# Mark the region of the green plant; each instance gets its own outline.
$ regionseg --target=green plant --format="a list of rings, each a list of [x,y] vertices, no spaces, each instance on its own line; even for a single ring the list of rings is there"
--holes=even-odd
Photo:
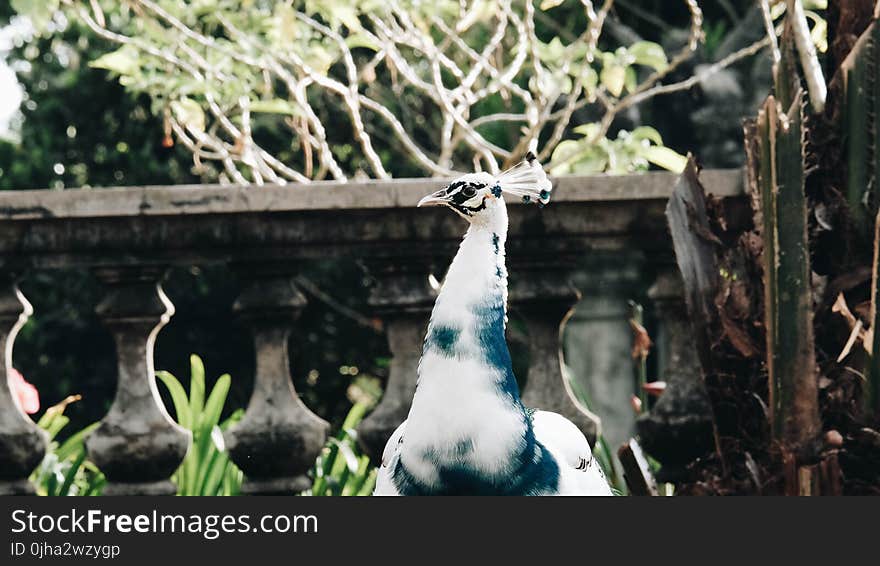
[[[593,455],[601,467],[612,488],[615,495],[626,495],[628,491],[622,472],[621,468],[613,452],[608,445],[604,438],[600,434],[597,438],[593,450]],[[589,394],[577,380],[573,379],[570,371],[567,366],[563,365],[563,374],[566,380],[569,384],[576,399],[580,404],[589,409],[591,405]]]
[[[686,158],[673,150],[664,146],[662,138],[656,129],[646,126],[637,127],[631,132],[624,130],[619,131],[615,140],[597,136],[600,130],[599,124],[587,123],[572,129],[581,138],[561,141],[554,151],[551,162],[551,171],[554,175],[573,174],[596,174],[600,173],[623,174],[635,171],[646,171],[651,163],[669,171],[681,172],[686,162]]]
[[[190,358],[191,370],[189,396],[175,376],[166,371],[160,371],[155,374],[169,391],[175,410],[177,423],[192,432],[192,444],[182,464],[172,477],[172,481],[178,486],[178,495],[238,495],[243,479],[243,474],[229,459],[226,451],[222,433],[241,418],[242,410],[235,411],[226,420],[220,421],[231,383],[231,376],[227,373],[219,377],[206,400],[205,369],[202,360],[193,354]]]
[[[87,496],[100,495],[107,480],[94,464],[88,460],[83,440],[99,423],[95,423],[82,429],[60,443],[55,439],[59,432],[66,427],[70,420],[64,413],[66,406],[80,399],[78,395],[69,397],[60,403],[48,409],[36,424],[47,432],[50,442],[47,452],[40,465],[33,473],[30,478],[40,496]]]
[[[513,164],[525,154],[534,139],[543,141],[537,157],[545,162],[558,144],[568,138],[581,108],[588,108],[597,120],[586,145],[606,144],[616,116],[656,96],[689,89],[710,75],[759,51],[767,42],[763,39],[700,70],[699,75],[675,82],[671,77],[697,50],[703,39],[703,13],[697,0],[684,0],[689,17],[686,43],[670,54],[658,43],[640,40],[620,46],[602,33],[614,3],[542,1],[537,9],[534,2],[489,0],[473,1],[395,2],[359,1],[256,2],[240,0],[133,0],[124,3],[94,0],[86,4],[72,0],[13,0],[16,11],[31,18],[39,32],[47,33],[52,18],[83,24],[115,49],[93,58],[89,65],[111,72],[129,92],[149,95],[154,116],[162,116],[169,146],[176,140],[192,152],[198,170],[213,162],[222,181],[238,183],[294,182],[365,175],[381,178],[416,172],[444,176],[473,165],[493,172]],[[682,165],[682,160],[660,159],[658,166]]]
[[[365,402],[358,402],[353,405],[337,435],[329,439],[316,461],[312,473],[313,487],[302,495],[327,496],[365,496],[371,494],[376,483],[377,468],[371,466],[368,456],[359,454],[357,446],[355,427],[363,418],[370,405]]]

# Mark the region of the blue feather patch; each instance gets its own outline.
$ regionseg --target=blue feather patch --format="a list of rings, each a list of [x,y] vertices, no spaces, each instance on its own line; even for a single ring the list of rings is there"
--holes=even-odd
[[[461,329],[445,325],[436,325],[431,328],[425,342],[425,349],[435,348],[447,356],[453,356],[455,352],[455,346],[461,333]]]

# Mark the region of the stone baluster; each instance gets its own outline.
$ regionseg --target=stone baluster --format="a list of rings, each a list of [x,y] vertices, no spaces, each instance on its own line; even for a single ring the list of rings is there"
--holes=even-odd
[[[170,319],[174,311],[173,305],[163,291],[160,282],[166,270],[163,266],[141,265],[95,268],[95,276],[107,287],[107,294],[97,307],[97,313],[111,333],[115,342],[117,361],[117,390],[112,406],[96,430],[87,437],[85,442],[89,457],[109,479],[104,495],[150,495],[173,494],[176,488],[169,478],[181,463],[190,443],[190,433],[175,423],[166,410],[157,390],[153,360],[154,345],[158,332]]]
[[[34,490],[27,478],[40,463],[45,453],[47,441],[47,436],[21,409],[9,384],[9,373],[12,368],[12,351],[16,334],[33,312],[31,305],[20,292],[16,284],[16,277],[11,273],[7,272],[0,274],[0,328],[0,383],[0,496],[33,494]]]
[[[593,444],[599,432],[599,418],[575,400],[570,387],[562,372],[562,333],[573,306],[579,301],[580,295],[569,279],[572,263],[571,258],[564,258],[559,254],[550,254],[536,258],[518,256],[514,254],[508,263],[510,275],[509,300],[512,311],[523,318],[527,325],[530,348],[530,362],[527,380],[522,397],[525,406],[560,413],[576,424]]]
[[[233,307],[253,334],[256,362],[253,392],[242,420],[224,434],[231,458],[247,477],[241,493],[251,495],[293,495],[309,488],[311,484],[306,474],[313,465],[325,442],[329,424],[309,410],[299,397],[293,385],[289,367],[288,340],[292,324],[306,305],[306,299],[294,283],[294,277],[290,272],[260,265],[249,265],[238,268],[244,282],[244,288]]]
[[[631,315],[630,300],[641,295],[644,280],[643,259],[640,254],[621,250],[611,254],[594,251],[579,265],[573,276],[574,283],[584,296],[567,322],[565,336],[565,356],[566,364],[578,386],[590,398],[590,408],[601,418],[603,438],[609,446],[618,447],[629,440],[635,433],[636,415],[632,408],[631,398],[637,391],[635,363],[631,355],[633,335],[629,322]]]
[[[685,304],[681,277],[675,265],[661,271],[648,293],[659,321],[655,342],[660,376],[666,381],[666,388],[649,412],[638,419],[636,424],[642,446],[663,464],[663,479],[673,481],[689,462],[711,450],[713,441],[711,407],[702,379],[702,375]]]
[[[431,309],[436,298],[436,293],[428,284],[428,276],[431,271],[430,263],[423,258],[408,258],[404,260],[393,258],[383,260],[373,259],[367,262],[366,268],[375,280],[368,301],[382,319],[387,332],[392,358],[384,394],[379,404],[358,427],[359,442],[366,452],[376,461],[380,459],[386,442],[396,428],[407,418],[417,382],[417,371]]]

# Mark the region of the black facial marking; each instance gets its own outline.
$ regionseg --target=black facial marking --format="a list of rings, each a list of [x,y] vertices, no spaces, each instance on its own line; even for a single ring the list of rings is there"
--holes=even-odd
[[[464,203],[474,197],[478,191],[487,187],[484,183],[457,181],[450,184],[447,188],[446,193],[450,198],[449,205],[463,214],[470,216],[486,208],[486,198],[484,197],[479,205],[475,207],[471,206],[465,206]]]

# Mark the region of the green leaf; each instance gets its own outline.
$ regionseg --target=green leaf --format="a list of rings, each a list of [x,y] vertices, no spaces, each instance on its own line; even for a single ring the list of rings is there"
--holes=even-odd
[[[630,135],[631,139],[637,141],[648,140],[659,146],[663,145],[662,137],[658,131],[652,127],[648,126],[640,126],[633,130]]]
[[[813,20],[814,25],[810,33],[811,39],[817,50],[822,53],[826,52],[828,48],[827,35],[827,21],[813,11],[806,11],[805,14],[807,18]]]
[[[176,118],[184,125],[196,131],[201,132],[205,132],[205,115],[203,110],[197,102],[187,97],[184,97],[171,103],[171,108]]]
[[[357,494],[363,486],[364,482],[368,479],[369,467],[370,462],[368,456],[361,456],[359,459],[359,465],[355,474],[350,477],[342,493],[343,496],[352,496]]]
[[[230,427],[240,421],[244,414],[244,409],[238,408],[224,420],[220,425],[221,430],[225,431]]]
[[[378,52],[382,47],[368,35],[362,32],[358,32],[351,34],[345,38],[345,43],[350,49],[361,48],[366,48],[376,52]]]
[[[540,5],[540,8],[543,12],[559,6],[565,1],[563,0],[543,0]]]
[[[610,65],[604,65],[600,75],[601,84],[607,89],[609,93],[616,97],[620,96],[624,88],[626,77],[626,68],[618,64],[614,63]]]
[[[48,430],[51,425],[52,421],[55,420],[60,413],[53,411],[49,411],[47,410],[40,418],[37,422],[37,425],[44,430]]]
[[[139,74],[140,68],[136,50],[129,46],[124,46],[117,50],[103,55],[97,59],[89,63],[89,67],[96,68],[105,69],[123,76],[133,76]]]
[[[580,134],[585,138],[589,139],[593,137],[599,129],[599,123],[586,123],[577,126],[573,128],[573,132]]]
[[[48,434],[50,439],[54,439],[55,437],[70,421],[68,417],[59,414],[52,420],[49,426],[46,430]]]
[[[216,495],[219,488],[222,483],[222,478],[225,473],[228,460],[225,455],[215,450],[210,453],[210,459],[203,465],[199,471],[199,481],[194,494],[205,496]]]
[[[65,460],[73,456],[80,450],[85,451],[84,442],[85,438],[101,424],[96,422],[78,431],[68,438],[55,452],[59,460]]]
[[[190,359],[191,370],[190,385],[190,409],[192,415],[200,415],[204,408],[205,386],[205,367],[200,357],[191,354]]]
[[[373,468],[369,474],[366,480],[357,494],[359,496],[367,496],[371,495],[375,486],[376,481],[378,473],[378,468]]]
[[[86,459],[86,451],[82,450],[73,461],[64,476],[64,480],[57,493],[57,495],[65,496],[70,495],[71,487],[73,484],[80,467]]]
[[[575,158],[576,155],[583,151],[583,142],[572,140],[564,140],[557,145],[551,156],[551,165],[558,163],[565,162]]]
[[[557,63],[565,54],[565,48],[558,36],[547,43],[538,42],[536,47],[541,60],[544,62]]]
[[[46,27],[52,19],[53,15],[59,8],[60,0],[11,0],[11,7],[19,14],[27,17],[37,30],[41,30]]]
[[[662,71],[666,69],[668,65],[668,60],[665,52],[659,44],[647,41],[639,41],[628,47],[627,51],[637,64],[648,66],[653,68],[657,71]]]
[[[368,408],[367,403],[359,402],[353,405],[346,417],[343,423],[342,428],[343,430],[354,429],[360,422],[363,418]]]
[[[580,82],[588,96],[593,93],[598,85],[599,78],[598,77],[598,73],[591,67],[586,68],[580,76],[579,74]]]
[[[295,116],[302,114],[297,107],[286,100],[282,99],[272,99],[268,100],[258,100],[250,102],[250,109],[252,112],[281,114]]]
[[[305,62],[316,72],[325,76],[328,74],[330,68],[337,59],[337,54],[333,53],[325,46],[317,42],[310,42],[305,58]]]
[[[684,170],[687,161],[686,157],[669,148],[660,146],[650,146],[642,149],[641,153],[648,161],[662,168],[673,172],[680,173]]]
[[[573,82],[570,76],[566,74],[560,72],[556,72],[551,75],[552,79],[555,83],[556,87],[561,93],[566,94],[570,94],[573,84]]]
[[[564,175],[571,172],[571,164],[579,158],[579,155],[583,153],[586,146],[583,140],[576,141],[574,140],[562,140],[556,147],[550,157],[550,173],[554,175]]]
[[[218,425],[221,413],[226,401],[227,396],[231,386],[231,376],[227,373],[218,378],[209,396],[204,408],[205,418],[205,424],[212,428]]]
[[[636,72],[634,68],[630,66],[625,68],[625,87],[628,92],[632,92],[636,90],[637,84],[637,76]]]
[[[361,29],[361,25],[358,17],[357,10],[353,5],[347,6],[334,3],[333,16],[340,22],[345,25],[348,29],[353,31]]]
[[[57,495],[57,491],[59,476],[63,481],[63,476],[57,473],[55,469],[51,469],[46,478],[45,484],[46,494],[52,496]]]
[[[180,383],[173,375],[166,371],[157,371],[156,375],[166,387],[171,395],[176,415],[176,419],[179,425],[187,429],[191,429],[192,420],[189,406],[189,402],[184,389]]]
[[[573,174],[581,174],[585,175],[601,173],[607,171],[611,155],[607,150],[597,145],[589,146],[570,167]]]

